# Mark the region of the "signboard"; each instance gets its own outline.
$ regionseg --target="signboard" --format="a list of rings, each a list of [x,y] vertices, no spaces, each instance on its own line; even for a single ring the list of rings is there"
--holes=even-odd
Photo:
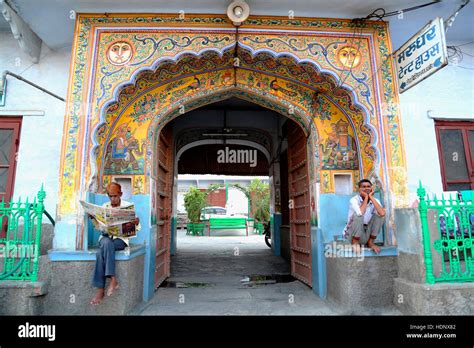
[[[395,50],[394,55],[397,77],[398,75],[399,92],[402,93],[423,80],[448,64],[444,25],[442,18],[438,17],[430,22],[396,51]]]

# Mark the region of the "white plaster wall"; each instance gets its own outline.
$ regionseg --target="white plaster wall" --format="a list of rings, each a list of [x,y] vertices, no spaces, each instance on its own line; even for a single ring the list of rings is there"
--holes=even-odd
[[[228,203],[227,210],[228,214],[244,215],[248,215],[248,200],[244,193],[237,189],[230,187],[228,191]]]
[[[416,196],[416,190],[420,179],[429,192],[442,192],[442,180],[433,117],[445,119],[459,120],[474,120],[474,58],[465,54],[463,60],[457,65],[449,65],[410,89],[404,93],[400,95],[400,103],[408,172],[408,186],[413,200]],[[461,47],[464,52],[474,56],[474,45],[467,45]]]
[[[45,202],[47,210],[54,218],[58,199],[60,153],[65,111],[65,103],[8,75],[6,105],[0,108],[0,112],[4,113],[8,111],[31,110],[44,112],[44,116],[24,116],[21,129],[21,133],[13,199],[29,197],[33,199],[43,183],[47,196]],[[10,32],[0,32],[0,74],[5,70],[9,70],[66,99],[71,51],[69,47],[53,51],[43,44],[39,64],[33,64],[29,56],[22,52],[18,43]]]

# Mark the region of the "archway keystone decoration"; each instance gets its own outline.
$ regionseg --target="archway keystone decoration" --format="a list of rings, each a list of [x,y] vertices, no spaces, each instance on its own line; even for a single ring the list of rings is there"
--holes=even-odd
[[[391,206],[402,206],[406,198],[405,159],[390,54],[391,50],[386,23],[368,21],[356,28],[350,20],[300,18],[291,20],[281,17],[250,17],[239,29],[237,46],[235,29],[224,15],[188,15],[184,20],[172,15],[102,15],[84,14],[77,17],[62,154],[59,216],[74,215],[78,201],[89,191],[100,192],[113,175],[124,174],[133,176],[134,194],[150,194],[150,183],[157,133],[167,122],[195,108],[231,97],[242,98],[283,114],[298,123],[311,139],[310,168],[310,183],[320,182],[321,193],[335,192],[331,172],[350,172],[355,177],[374,177],[389,194]]]

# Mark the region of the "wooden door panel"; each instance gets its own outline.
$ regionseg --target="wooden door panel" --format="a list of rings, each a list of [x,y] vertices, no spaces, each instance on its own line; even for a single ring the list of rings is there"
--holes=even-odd
[[[18,150],[21,123],[21,119],[12,119],[11,121],[1,120],[0,125],[0,201],[2,198],[7,202],[9,201],[13,193],[14,180],[16,165],[16,154]]]
[[[307,142],[304,133],[299,126],[292,122],[288,123],[288,183],[289,197],[292,201],[292,207],[290,210],[290,236],[291,258],[291,272],[293,276],[310,286],[312,285],[312,273],[311,264],[312,260],[311,251],[310,203],[308,170],[307,155]]]
[[[170,239],[171,217],[171,198],[173,161],[172,154],[172,133],[170,128],[166,127],[159,134],[157,157],[156,199],[157,229],[155,271],[155,288],[159,287],[162,282],[170,275]]]
[[[19,146],[20,133],[22,120],[21,117],[4,117],[0,119],[0,202],[2,199],[5,203],[10,202],[13,192],[15,178],[16,164],[16,156]],[[3,217],[0,222],[0,237],[4,237],[6,235],[7,225],[7,218]]]

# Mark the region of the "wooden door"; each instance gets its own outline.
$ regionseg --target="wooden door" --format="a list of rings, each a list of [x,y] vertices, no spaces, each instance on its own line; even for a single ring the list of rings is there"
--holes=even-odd
[[[16,165],[16,155],[18,150],[21,122],[21,118],[1,118],[0,121],[0,200],[4,198],[5,202],[9,201],[13,193],[14,180]]]
[[[308,169],[307,150],[307,139],[301,128],[295,122],[288,122],[288,185],[290,204],[290,236],[291,258],[291,272],[293,276],[310,286],[312,285],[311,254],[311,238],[310,215],[310,199]]]
[[[156,240],[155,288],[159,287],[162,282],[170,275],[170,251],[171,213],[172,205],[171,203],[172,195],[173,161],[172,140],[172,133],[171,128],[166,127],[160,131],[157,152],[158,156],[157,161],[156,194],[157,233]]]
[[[20,134],[22,117],[5,117],[0,119],[0,202],[2,199],[5,203],[10,202],[13,193],[16,165]],[[3,218],[1,224],[0,238],[1,237],[5,236],[7,225],[7,219]]]

